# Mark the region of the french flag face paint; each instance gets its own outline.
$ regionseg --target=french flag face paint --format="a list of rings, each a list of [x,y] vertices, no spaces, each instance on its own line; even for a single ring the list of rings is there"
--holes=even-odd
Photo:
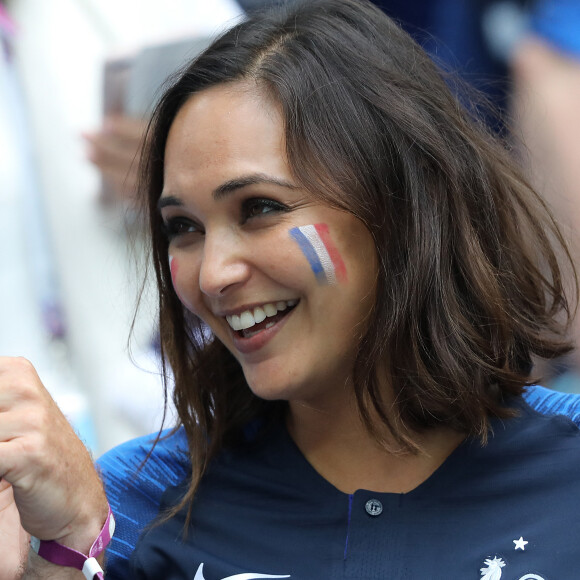
[[[169,255],[169,264],[171,275],[172,282],[175,289],[175,285],[177,270],[177,261],[175,261],[172,255]]]
[[[345,282],[347,278],[346,269],[343,261],[338,250],[330,238],[329,227],[325,224],[315,224],[292,228],[289,232],[290,236],[297,242],[300,248],[310,264],[311,268],[320,284],[335,284],[338,282]]]
[[[171,275],[172,282],[174,290],[180,300],[184,306],[190,310],[192,309],[188,302],[182,297],[177,289],[177,281],[178,263],[171,254],[169,257],[169,264]]]

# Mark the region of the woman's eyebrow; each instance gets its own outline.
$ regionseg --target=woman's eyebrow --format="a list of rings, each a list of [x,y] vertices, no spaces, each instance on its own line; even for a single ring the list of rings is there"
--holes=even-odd
[[[183,202],[178,198],[169,194],[168,196],[160,197],[157,203],[157,208],[159,212],[164,208],[170,206],[183,206]]]
[[[262,184],[267,184],[290,189],[295,190],[297,186],[288,181],[261,173],[257,173],[235,178],[227,181],[223,183],[214,190],[212,196],[217,201],[238,190],[251,185]]]
[[[218,201],[240,189],[248,186],[260,184],[267,184],[294,190],[299,187],[292,183],[283,179],[271,176],[261,173],[256,173],[234,178],[221,184],[211,193],[214,200]],[[159,198],[157,205],[158,212],[167,207],[180,207],[184,205],[183,201],[174,195],[167,195]]]

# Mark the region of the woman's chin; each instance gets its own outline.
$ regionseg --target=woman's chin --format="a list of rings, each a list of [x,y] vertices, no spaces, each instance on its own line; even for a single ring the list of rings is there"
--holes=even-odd
[[[293,398],[292,393],[293,389],[290,387],[270,383],[266,384],[262,384],[248,381],[248,385],[255,396],[266,401],[289,400]]]

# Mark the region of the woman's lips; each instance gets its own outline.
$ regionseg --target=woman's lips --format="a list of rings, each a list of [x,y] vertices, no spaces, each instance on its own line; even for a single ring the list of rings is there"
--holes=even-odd
[[[275,336],[285,323],[295,308],[293,307],[279,313],[275,316],[267,319],[262,322],[244,330],[232,331],[233,341],[235,347],[241,354],[248,354],[256,351],[260,349]]]

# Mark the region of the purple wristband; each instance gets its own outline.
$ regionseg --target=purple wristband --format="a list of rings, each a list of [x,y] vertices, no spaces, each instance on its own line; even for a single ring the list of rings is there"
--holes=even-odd
[[[92,580],[96,579],[103,580],[103,571],[96,559],[105,549],[109,543],[114,533],[115,525],[115,520],[109,506],[107,518],[99,535],[91,547],[87,555],[61,544],[56,541],[44,541],[31,536],[31,548],[42,558],[54,564],[62,566],[71,567],[81,570],[87,580]]]

